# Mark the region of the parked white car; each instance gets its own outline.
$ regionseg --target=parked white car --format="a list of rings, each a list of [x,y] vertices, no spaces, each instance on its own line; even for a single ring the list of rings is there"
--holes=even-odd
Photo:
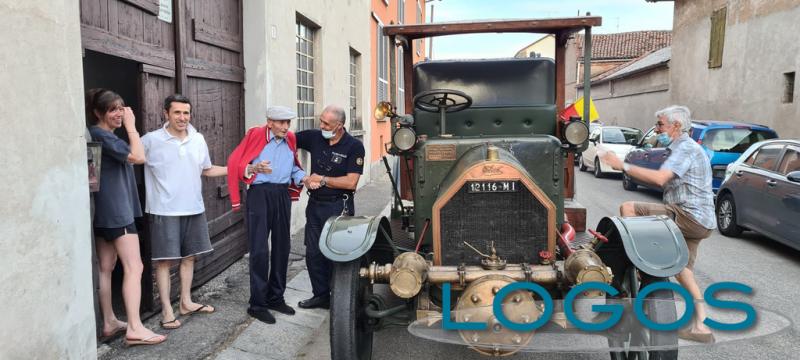
[[[579,158],[579,170],[586,171],[590,168],[593,170],[595,177],[601,177],[605,174],[610,173],[621,173],[621,171],[614,170],[607,164],[600,161],[598,154],[598,148],[606,150],[614,151],[622,161],[631,149],[632,150],[641,138],[643,134],[641,130],[633,128],[617,126],[601,126],[594,129],[590,134],[588,148],[584,150]]]

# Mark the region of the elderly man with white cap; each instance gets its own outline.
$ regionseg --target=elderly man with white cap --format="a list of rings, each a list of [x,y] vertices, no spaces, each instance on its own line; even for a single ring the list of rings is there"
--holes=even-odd
[[[275,319],[269,310],[274,310],[292,316],[296,311],[285,303],[284,297],[290,248],[290,227],[291,203],[299,198],[300,188],[307,178],[297,158],[295,135],[289,129],[290,121],[297,116],[290,108],[283,106],[272,106],[267,109],[267,122],[265,126],[251,128],[228,159],[228,182],[233,209],[237,212],[240,208],[239,197],[239,181],[245,182],[250,185],[247,191],[247,223],[250,252],[250,296],[248,314],[265,323],[274,323]],[[271,255],[268,241],[271,233]]]

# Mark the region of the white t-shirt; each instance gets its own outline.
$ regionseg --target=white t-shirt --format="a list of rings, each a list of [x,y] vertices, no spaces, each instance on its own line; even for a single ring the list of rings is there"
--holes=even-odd
[[[161,129],[150,132],[141,138],[145,151],[146,160],[145,169],[146,201],[145,211],[150,214],[166,216],[180,216],[200,214],[205,211],[202,193],[201,175],[203,170],[208,169],[212,166],[207,145],[203,136],[190,125],[187,130],[189,135],[182,140],[170,134],[166,129],[167,123]]]

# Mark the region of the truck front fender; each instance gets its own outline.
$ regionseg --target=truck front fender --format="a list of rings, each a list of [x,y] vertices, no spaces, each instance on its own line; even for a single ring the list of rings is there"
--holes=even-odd
[[[391,229],[388,219],[383,216],[334,216],[327,220],[322,230],[319,241],[319,248],[325,257],[336,262],[346,262],[354,260],[369,253],[372,260],[382,264],[392,262],[396,251],[391,240]]]
[[[609,241],[598,249],[598,254],[606,265],[610,266],[615,275],[624,273],[625,267],[630,263],[645,273],[655,277],[665,278],[676,275],[687,265],[689,255],[686,243],[680,230],[673,220],[666,216],[616,217],[604,217],[597,226],[597,232],[605,234]]]

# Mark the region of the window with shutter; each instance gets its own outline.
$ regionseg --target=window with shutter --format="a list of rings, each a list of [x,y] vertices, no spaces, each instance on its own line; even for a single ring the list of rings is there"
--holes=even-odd
[[[709,57],[708,64],[709,68],[718,68],[722,66],[722,60],[724,44],[727,12],[727,8],[723,7],[713,12],[711,18],[711,29],[709,51]]]
[[[359,53],[354,49],[350,47],[350,56],[349,60],[350,64],[349,79],[350,121],[349,131],[358,131],[363,130],[362,120],[360,114],[359,108],[360,98],[360,88],[359,84],[360,74],[360,64],[361,58]]]
[[[378,101],[389,101],[388,64],[388,49],[389,51],[388,37],[383,34],[383,26],[378,23],[377,30],[377,68],[378,76],[377,87],[378,85],[377,94]]]

